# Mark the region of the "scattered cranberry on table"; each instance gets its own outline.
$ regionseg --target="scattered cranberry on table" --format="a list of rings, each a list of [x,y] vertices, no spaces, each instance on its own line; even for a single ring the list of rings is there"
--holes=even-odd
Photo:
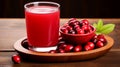
[[[19,55],[16,54],[12,56],[12,60],[15,64],[19,64],[21,61],[21,59]]]

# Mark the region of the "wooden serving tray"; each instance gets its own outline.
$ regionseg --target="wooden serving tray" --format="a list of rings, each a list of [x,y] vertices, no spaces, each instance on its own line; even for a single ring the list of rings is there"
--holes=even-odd
[[[106,38],[108,43],[103,47],[88,51],[77,52],[63,53],[54,53],[54,54],[42,52],[37,52],[29,50],[25,48],[21,45],[21,42],[26,39],[26,37],[22,38],[15,42],[14,47],[14,48],[19,54],[22,58],[24,60],[30,61],[41,62],[65,62],[76,61],[87,60],[96,58],[102,56],[108,52],[110,50],[114,43],[114,40],[110,37],[105,35],[105,39]]]

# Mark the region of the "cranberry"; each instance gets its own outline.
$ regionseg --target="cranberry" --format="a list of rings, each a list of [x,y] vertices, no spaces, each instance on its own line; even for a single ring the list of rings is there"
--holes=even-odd
[[[64,49],[67,45],[68,44],[62,43],[60,45],[59,43],[58,49]]]
[[[68,30],[64,27],[63,28],[62,26],[61,31],[66,34],[68,33]]]
[[[88,30],[88,25],[85,25],[83,26],[82,27],[83,30]]]
[[[77,34],[84,34],[85,33],[84,30],[80,29],[76,29]]]
[[[72,19],[70,20],[69,20],[68,24],[73,27],[74,26],[79,24],[79,20],[78,22],[77,19]]]
[[[69,24],[67,23],[62,26],[64,27],[69,26]]]
[[[72,21],[68,23],[70,24],[69,25],[73,27],[73,26],[77,25],[76,21]]]
[[[70,44],[69,44],[65,47],[64,51],[65,49],[65,52],[69,52],[72,51],[74,46]]]
[[[95,38],[91,40],[93,41],[92,42],[95,44],[96,44],[98,40],[99,39]]]
[[[95,44],[96,44],[98,40],[97,35],[96,35],[90,40]]]
[[[104,36],[104,35],[101,34],[97,36],[98,40],[99,41],[103,42],[105,45],[107,42],[107,41]]]
[[[98,47],[103,47],[104,46],[103,42],[99,41],[96,43],[97,48]]]
[[[96,39],[97,37],[97,35],[96,35],[91,39]]]
[[[105,45],[107,42],[108,41],[104,38],[99,38],[98,41],[100,41],[104,43]]]
[[[70,30],[69,33],[71,34],[75,34],[75,31],[74,30]]]
[[[85,19],[81,20],[81,22],[83,26],[85,25],[89,25],[89,21]]]
[[[90,33],[92,30],[90,26],[86,25],[85,25],[83,27],[82,25],[82,29],[86,32],[84,33]]]
[[[93,44],[95,43],[89,42],[84,46],[86,47],[84,47],[86,51],[94,49],[95,45]]]
[[[72,30],[72,27],[68,25],[66,26],[65,26],[67,30]]]
[[[55,50],[51,50],[47,53],[53,53],[51,54],[56,53],[58,52]]]
[[[92,48],[90,49],[94,49],[95,46],[94,43],[90,42],[86,43]]]
[[[70,22],[76,20],[76,18],[72,18],[67,22]]]
[[[59,49],[58,52],[61,53],[65,53],[65,50],[63,49]]]
[[[12,61],[17,64],[21,62],[20,56],[16,54],[17,55],[13,55],[12,57]]]
[[[78,25],[76,25],[75,24],[74,29],[80,29],[80,26]]]
[[[78,26],[80,22],[76,20],[75,22]]]
[[[93,31],[92,27],[90,26],[88,26],[88,31],[89,33]]]
[[[98,38],[104,38],[104,35],[101,34],[96,37]]]
[[[83,27],[82,25],[82,28],[86,34],[91,32],[91,28],[90,30],[88,25],[84,25]]]
[[[92,50],[90,46],[88,45],[87,44],[84,48],[86,51],[91,50]]]
[[[74,51],[77,52],[83,51],[82,50],[82,46],[80,45],[78,45],[74,47]]]
[[[83,26],[83,25],[81,21],[79,23],[80,28],[81,27]]]

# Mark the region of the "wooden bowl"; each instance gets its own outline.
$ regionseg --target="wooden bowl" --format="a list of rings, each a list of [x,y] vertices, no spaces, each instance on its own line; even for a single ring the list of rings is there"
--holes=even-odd
[[[108,43],[103,47],[88,51],[77,52],[63,53],[57,53],[53,54],[49,53],[38,52],[32,51],[27,49],[22,46],[21,42],[27,38],[22,38],[17,41],[16,43],[15,41],[14,48],[19,54],[22,58],[24,60],[30,61],[41,62],[65,62],[76,61],[87,60],[96,58],[101,56],[105,54],[110,50],[113,45],[114,41],[111,37],[107,36],[105,36],[106,39]]]
[[[85,34],[66,34],[61,31],[60,30],[61,35],[66,42],[76,44],[83,44],[90,41],[92,37],[93,38],[95,36],[95,32],[96,30],[92,25],[91,28],[93,28],[93,31],[89,33]]]

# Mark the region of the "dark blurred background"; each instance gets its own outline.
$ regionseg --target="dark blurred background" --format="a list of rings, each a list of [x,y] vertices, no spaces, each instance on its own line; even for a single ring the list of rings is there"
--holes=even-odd
[[[120,18],[120,4],[119,0],[0,0],[0,18],[24,18],[24,4],[29,2],[36,1],[51,1],[59,3],[61,6],[61,18],[69,18],[73,17],[80,18]]]

